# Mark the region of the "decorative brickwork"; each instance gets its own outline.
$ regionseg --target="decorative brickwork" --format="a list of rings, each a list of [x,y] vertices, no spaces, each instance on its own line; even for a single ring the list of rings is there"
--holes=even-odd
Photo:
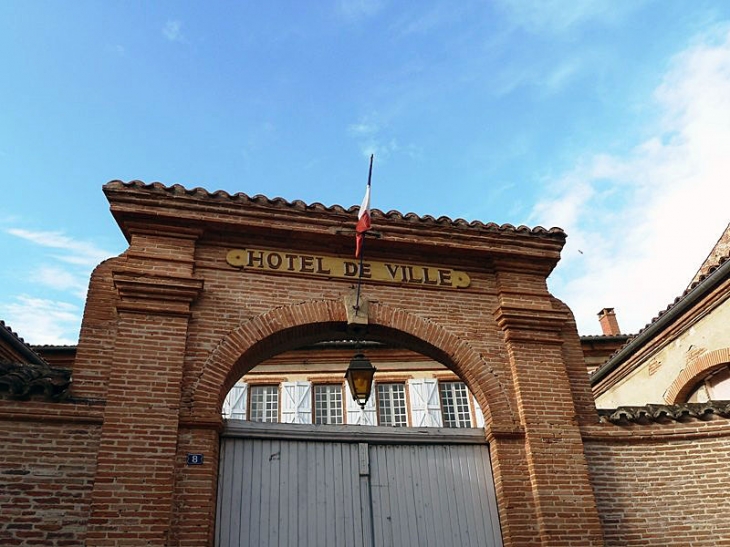
[[[674,404],[684,402],[691,391],[702,378],[714,370],[726,364],[730,363],[730,348],[721,348],[701,355],[692,360],[690,364],[684,369],[680,373],[668,389],[664,399],[669,403]]]
[[[355,210],[182,188],[114,182],[104,187],[113,213],[131,246],[123,255],[99,265],[92,277],[72,379],[72,397],[63,403],[0,401],[0,432],[12,439],[0,473],[0,520],[2,545],[173,546],[213,546],[222,402],[237,378],[274,354],[319,342],[346,339],[349,334],[345,296],[352,294],[353,280],[320,272],[308,277],[307,270],[317,256],[351,257]],[[460,271],[468,275],[469,285],[434,286],[412,276],[364,281],[361,296],[368,301],[366,339],[417,352],[446,365],[468,385],[483,409],[504,546],[603,546],[606,532],[613,545],[634,541],[633,528],[615,527],[613,519],[628,502],[616,464],[628,461],[631,454],[649,458],[653,452],[675,458],[688,447],[681,435],[704,435],[712,449],[711,432],[724,435],[724,428],[713,423],[656,425],[653,435],[670,437],[671,443],[648,449],[646,434],[627,434],[620,425],[599,423],[572,313],[548,292],[546,278],[556,265],[565,237],[561,230],[529,229],[372,211],[378,238],[369,239],[366,252],[389,271]],[[231,249],[271,249],[285,261],[301,260],[300,270],[248,268],[225,260]],[[203,465],[187,465],[187,454],[203,454]],[[638,473],[632,470],[628,480],[633,490],[638,482]],[[655,484],[656,493],[669,496],[669,491]]]

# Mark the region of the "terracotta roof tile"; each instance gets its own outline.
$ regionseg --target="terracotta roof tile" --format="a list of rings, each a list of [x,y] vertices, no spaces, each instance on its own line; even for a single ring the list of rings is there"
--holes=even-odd
[[[252,197],[242,192],[231,194],[223,190],[211,192],[199,187],[189,189],[177,184],[168,187],[159,182],[147,183],[137,180],[126,182],[114,180],[103,186],[105,190],[128,188],[147,190],[173,195],[184,195],[209,200],[236,202],[243,204],[254,204],[268,207],[294,209],[302,211],[319,211],[353,216],[357,214],[360,206],[352,206],[347,209],[340,205],[326,206],[318,202],[307,204],[300,200],[290,202],[280,197],[270,198],[259,194]],[[398,211],[393,210],[385,212],[374,208],[371,212],[374,218],[381,218],[415,224],[435,225],[474,230],[496,232],[508,232],[532,235],[546,236],[563,240],[567,236],[561,228],[553,227],[549,229],[539,226],[531,228],[524,225],[515,226],[509,223],[500,225],[492,222],[484,223],[480,221],[467,221],[463,219],[452,219],[446,216],[434,217],[430,215],[420,216],[411,212],[404,214]]]
[[[632,335],[622,334],[613,335],[609,334],[597,334],[595,335],[580,335],[580,339],[588,341],[591,340],[624,340],[628,339]]]
[[[0,320],[0,328],[4,329],[7,333],[17,340],[18,343],[22,344],[27,346],[26,342],[16,333],[2,320]]]
[[[58,401],[66,397],[71,383],[71,370],[51,368],[47,365],[0,362],[0,393],[6,391],[11,398],[26,399],[39,392],[46,399],[52,401]]]
[[[46,364],[42,357],[35,352],[25,341],[25,340],[12,330],[4,321],[0,320],[0,340],[4,340],[13,350],[17,354],[31,362],[38,364]]]
[[[706,421],[718,418],[730,418],[730,401],[710,401],[706,403],[689,403],[674,405],[623,406],[616,409],[598,409],[600,421],[604,423],[624,424],[633,423],[639,424],[662,423],[674,421],[683,422],[697,420]]]
[[[637,333],[638,335],[668,312],[687,296],[699,285],[706,279],[708,278],[728,260],[730,259],[730,256],[725,256],[718,259],[717,263],[708,269],[687,287],[683,293],[674,299],[674,301],[668,305],[665,309],[660,311],[650,322]]]
[[[702,276],[706,276],[712,268],[718,266],[721,260],[726,259],[730,253],[730,224],[728,224],[724,231],[691,281],[690,286],[696,282],[699,281]]]

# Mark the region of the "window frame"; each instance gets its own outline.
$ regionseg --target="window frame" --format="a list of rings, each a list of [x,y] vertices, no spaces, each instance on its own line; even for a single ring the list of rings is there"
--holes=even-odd
[[[252,422],[263,423],[280,423],[280,388],[279,384],[257,384],[249,385],[248,390],[248,420]],[[262,419],[255,419],[254,406],[255,395],[262,390],[269,390],[273,390],[268,392],[264,391],[264,394],[275,395],[275,399],[276,407],[274,413],[269,412],[271,408],[266,408],[266,404],[272,400],[264,396],[262,403],[264,407],[260,409],[262,415]]]
[[[312,423],[315,425],[344,425],[346,422],[344,383],[324,382],[318,383],[312,382]],[[330,419],[332,415],[332,410],[330,407],[331,402],[329,396],[327,400],[327,413],[326,415],[327,421],[320,422],[318,421],[321,415],[321,411],[317,405],[317,396],[320,389],[326,389],[332,393],[339,393],[339,421],[332,422]]]
[[[439,381],[438,386],[443,428],[469,428],[473,427],[470,399],[470,393],[467,385],[462,381]],[[453,402],[453,409],[446,404],[449,401],[449,396]],[[460,392],[463,388],[463,393],[456,393],[458,388]],[[446,392],[448,392],[448,397],[444,397]],[[463,394],[463,401],[459,400]]]
[[[375,404],[378,425],[386,427],[409,427],[409,406],[406,386],[405,382],[392,382],[384,381],[375,383],[375,395],[376,399]],[[389,402],[388,400],[392,423],[383,423],[381,408],[383,400],[381,392],[381,387],[388,387]],[[396,417],[400,415],[396,410],[401,410],[396,408],[395,403],[401,402],[393,398],[393,389],[396,385],[401,389],[402,412],[403,423],[397,423]]]

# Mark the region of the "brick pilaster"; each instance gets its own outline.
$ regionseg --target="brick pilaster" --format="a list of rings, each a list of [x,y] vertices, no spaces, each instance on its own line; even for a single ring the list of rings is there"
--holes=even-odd
[[[553,308],[548,294],[543,298],[531,294],[531,306],[514,306],[504,300],[495,314],[498,324],[504,333],[520,416],[525,432],[525,449],[531,489],[537,515],[536,524],[540,546],[603,546],[601,526],[590,481],[563,351],[562,329],[569,317],[567,311]]]
[[[106,405],[101,435],[86,544],[90,546],[125,545],[167,546],[171,520],[181,387],[190,305],[202,287],[202,281],[193,278],[162,275],[118,273],[113,278],[120,297],[117,307],[118,316],[116,341],[109,376]]]

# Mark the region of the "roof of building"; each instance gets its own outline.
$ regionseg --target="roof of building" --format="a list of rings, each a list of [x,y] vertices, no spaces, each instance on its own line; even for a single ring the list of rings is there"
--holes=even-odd
[[[7,325],[4,321],[0,320],[0,344],[6,345],[17,354],[30,363],[37,364],[46,364],[42,357],[35,352],[26,342]]]
[[[71,371],[66,369],[53,368],[4,322],[0,320],[0,353],[0,394],[6,392],[11,398],[27,398],[38,393],[48,400],[56,401],[65,397],[70,387],[71,379]]]
[[[661,423],[672,421],[682,422],[698,420],[706,421],[718,418],[730,418],[730,401],[711,401],[704,403],[689,403],[673,405],[624,406],[616,409],[598,409],[599,416],[602,422],[608,422],[618,424],[634,423],[638,424]]]
[[[159,182],[147,183],[137,180],[126,182],[114,180],[104,185],[105,192],[126,188],[146,190],[171,195],[188,196],[213,201],[256,205],[288,210],[325,212],[350,216],[356,216],[360,206],[352,206],[347,209],[340,205],[326,206],[318,202],[308,204],[300,200],[288,201],[280,197],[271,198],[261,195],[250,196],[241,192],[230,194],[223,190],[211,192],[199,187],[189,189],[177,184],[168,187]],[[421,216],[411,212],[405,214],[394,210],[386,212],[376,209],[371,209],[372,218],[382,218],[395,221],[404,221],[415,225],[438,226],[493,232],[507,232],[547,236],[562,240],[567,236],[561,228],[553,227],[549,229],[539,226],[531,228],[523,225],[517,226],[510,224],[499,225],[492,222],[486,223],[476,220],[470,222],[463,219],[452,219],[446,216],[434,217],[430,215]]]
[[[700,278],[708,275],[712,269],[716,267],[730,255],[730,224],[728,224],[724,231],[707,257],[694,276],[689,285],[688,289],[694,284],[700,281]]]
[[[66,369],[56,369],[44,364],[14,363],[0,361],[0,393],[6,391],[13,398],[28,398],[35,394],[41,394],[46,400],[59,401],[67,396],[71,383],[71,371]]]
[[[598,334],[596,335],[580,335],[580,339],[583,341],[621,341],[625,341],[632,336],[631,335],[625,334],[612,334],[608,335],[604,334]]]
[[[696,302],[715,288],[724,280],[730,277],[730,256],[726,255],[713,259],[712,265],[704,269],[705,273],[696,278],[685,291],[663,310],[658,313],[647,325],[629,339],[626,344],[615,353],[600,367],[591,376],[591,381],[593,385],[605,377],[620,364],[625,361],[637,350],[652,339],[655,334],[693,306]]]

